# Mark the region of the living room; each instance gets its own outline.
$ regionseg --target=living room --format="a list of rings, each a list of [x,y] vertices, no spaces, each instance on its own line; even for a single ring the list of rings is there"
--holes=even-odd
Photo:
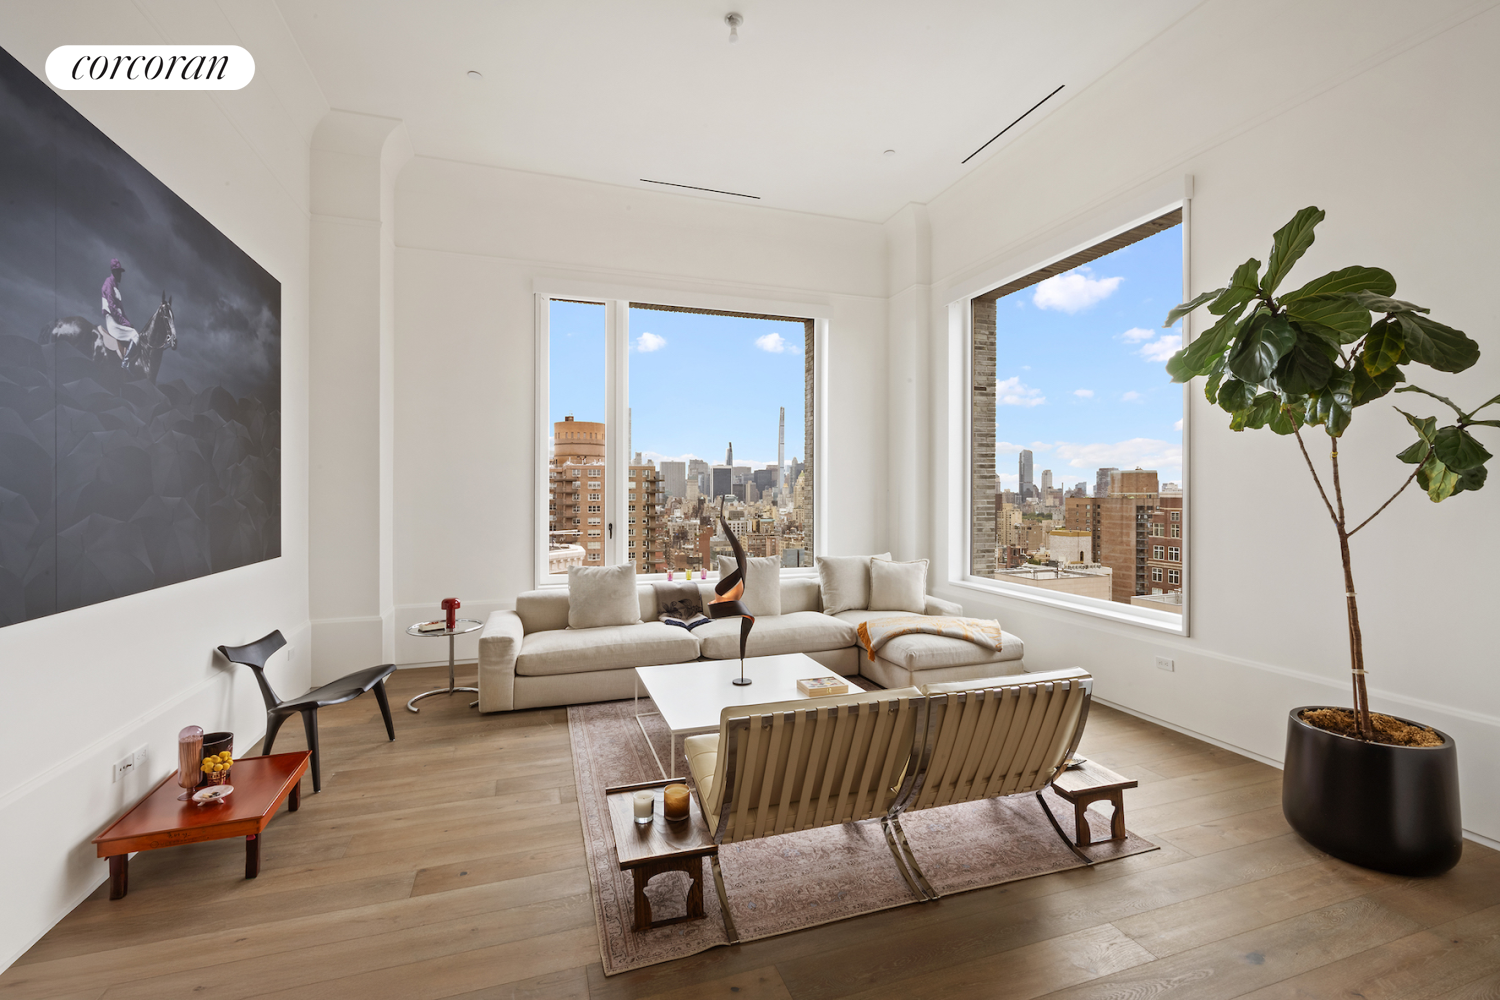
[[[1496,310],[1481,293],[1486,225],[1500,223],[1493,188],[1496,4],[1239,4],[1211,0],[1030,11],[1020,5],[525,7],[181,2],[12,4],[0,17],[0,47],[31,76],[39,115],[64,103],[278,283],[279,545],[276,556],[5,625],[0,650],[12,721],[3,728],[1,995],[170,996],[205,990],[312,996],[917,995],[1108,995],[1148,989],[1171,995],[1487,996],[1497,987],[1500,811],[1490,767],[1500,754],[1500,694],[1481,614],[1497,538],[1494,492],[1470,488],[1436,505],[1412,485],[1351,542],[1355,588],[1341,576],[1338,541],[1295,438],[1231,425],[1194,375],[1180,398],[1184,601],[1179,613],[1097,605],[973,573],[973,311],[986,294],[1150,221],[1180,213],[1182,289],[1152,315],[1225,285],[1247,256],[1268,264],[1273,234],[1308,205],[1327,212],[1284,291],[1350,264],[1389,270],[1405,299],[1476,341],[1484,356],[1463,371],[1405,369],[1413,381],[1469,410],[1495,395]],[[618,353],[635,304],[809,322],[807,419],[786,446],[813,469],[812,555],[927,560],[923,590],[936,613],[990,621],[1024,642],[1026,672],[1087,671],[1094,703],[1078,751],[1126,777],[1124,822],[1155,851],[894,906],[643,965],[600,955],[632,930],[605,926],[590,837],[582,758],[571,734],[589,700],[520,703],[470,708],[468,694],[406,701],[449,684],[449,648],[465,687],[486,666],[481,627],[441,644],[407,630],[457,594],[461,617],[486,625],[535,590],[566,594],[548,563],[549,302],[601,302]],[[1280,780],[1293,708],[1350,705],[1349,591],[1358,590],[1371,709],[1430,726],[1456,743],[1463,860],[1447,874],[1402,879],[1328,857],[1285,825]],[[138,853],[128,894],[109,900],[109,867],[93,841],[176,772],[182,728],[232,732],[248,762],[268,729],[256,674],[218,654],[280,630],[287,644],[265,663],[269,685],[286,697],[389,663],[395,740],[387,740],[373,696],[322,709],[321,791],[301,778],[301,807],[267,826],[263,876],[239,879],[240,846],[219,841]],[[234,90],[77,90],[48,82],[54,49],[90,45],[238,45],[254,57],[253,79]],[[1444,403],[1407,394],[1362,407],[1343,444],[1342,495],[1358,525],[1414,471],[1394,459],[1417,435],[1393,406],[1446,422]],[[747,405],[757,387],[710,355],[670,404],[688,424]],[[119,258],[132,315],[176,292],[181,363],[196,348],[183,290],[136,285],[129,226],[92,269]],[[1212,893],[1281,877],[1292,853],[1306,882],[1224,897],[1223,908],[1266,915],[1168,948],[1161,940],[1209,924]],[[608,361],[611,469],[632,465],[627,366]],[[455,855],[491,819],[499,840],[558,843],[556,868],[498,849]],[[323,864],[357,868],[348,836],[386,837],[406,867],[335,876]],[[380,946],[339,958],[337,922],[380,936]],[[463,882],[482,873],[504,899],[465,911]],[[781,570],[783,612],[797,587],[822,587],[816,566]],[[1332,497],[1325,427],[1300,431]],[[1216,766],[1179,770],[1129,749],[1149,745]],[[1007,929],[946,946],[941,932],[969,921]],[[0,317],[0,334],[38,342],[31,315]],[[992,441],[996,500],[1016,459]],[[1189,346],[1218,316],[1203,307],[1184,320]],[[596,700],[628,714],[633,677]],[[278,753],[310,749],[299,724],[277,736]],[[873,833],[881,863],[898,873],[905,854]],[[1099,917],[1047,923],[1049,900]],[[53,248],[11,243],[7,269]],[[338,824],[384,815],[387,826],[353,834]],[[934,950],[891,958],[896,934]],[[1154,928],[1125,924],[1125,910],[1157,912]],[[1494,451],[1500,432],[1480,425],[1472,436]],[[1233,876],[1213,863],[1247,851]]]

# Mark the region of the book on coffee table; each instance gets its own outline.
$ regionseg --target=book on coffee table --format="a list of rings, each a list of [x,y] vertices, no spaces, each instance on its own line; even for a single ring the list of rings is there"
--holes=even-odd
[[[803,678],[797,681],[797,689],[803,694],[810,697],[847,694],[849,689],[847,682],[841,679],[829,677]]]

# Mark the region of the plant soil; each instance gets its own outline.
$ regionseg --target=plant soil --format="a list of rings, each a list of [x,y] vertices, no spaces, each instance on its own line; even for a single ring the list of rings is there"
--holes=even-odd
[[[1375,743],[1398,746],[1419,747],[1441,746],[1444,741],[1433,729],[1412,725],[1390,716],[1378,713],[1371,713]],[[1319,709],[1302,712],[1302,720],[1317,728],[1355,739],[1359,738],[1358,720],[1354,712],[1347,709]]]

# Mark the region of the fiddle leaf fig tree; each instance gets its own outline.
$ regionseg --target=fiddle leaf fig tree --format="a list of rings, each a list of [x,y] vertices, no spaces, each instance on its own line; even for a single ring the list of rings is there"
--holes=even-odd
[[[1168,312],[1165,327],[1204,305],[1215,321],[1167,362],[1167,371],[1177,383],[1204,376],[1206,400],[1228,412],[1233,431],[1267,428],[1277,434],[1295,438],[1337,533],[1343,564],[1356,724],[1362,739],[1374,739],[1366,688],[1363,650],[1349,541],[1415,481],[1434,503],[1484,486],[1490,454],[1470,429],[1500,427],[1500,419],[1479,419],[1479,412],[1500,402],[1500,394],[1467,412],[1447,397],[1407,383],[1407,370],[1416,365],[1454,374],[1475,365],[1480,353],[1477,343],[1462,332],[1430,318],[1428,309],[1394,297],[1397,286],[1392,274],[1378,267],[1352,266],[1325,274],[1291,291],[1280,292],[1284,279],[1313,242],[1324,211],[1308,206],[1277,231],[1264,269],[1254,257],[1237,266],[1227,286],[1199,295]],[[1452,418],[1417,415],[1398,408],[1418,437],[1396,457],[1415,468],[1390,498],[1351,528],[1340,481],[1340,442],[1358,409],[1395,391],[1430,397],[1454,412]],[[1303,429],[1319,425],[1330,439],[1332,500],[1307,449]]]

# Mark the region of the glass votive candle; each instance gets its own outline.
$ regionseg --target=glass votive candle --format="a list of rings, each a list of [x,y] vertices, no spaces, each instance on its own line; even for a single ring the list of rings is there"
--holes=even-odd
[[[646,825],[652,823],[654,812],[654,794],[648,790],[642,790],[634,793],[633,804],[635,824]]]
[[[663,816],[670,821],[679,821],[687,819],[689,815],[689,792],[687,786],[683,784],[673,784],[665,787],[663,794]]]

